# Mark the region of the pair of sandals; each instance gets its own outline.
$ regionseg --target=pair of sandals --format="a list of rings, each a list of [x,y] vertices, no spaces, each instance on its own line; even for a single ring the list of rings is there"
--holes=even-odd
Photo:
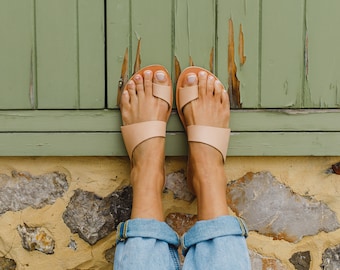
[[[186,126],[184,118],[183,109],[185,105],[198,98],[198,86],[180,87],[182,84],[188,73],[193,73],[198,74],[199,71],[205,71],[210,75],[217,79],[215,75],[208,71],[200,67],[191,66],[185,69],[179,76],[176,89],[176,101],[178,113],[182,123],[186,131],[189,142],[198,142],[206,144],[214,148],[220,152],[224,162],[226,157],[231,129],[208,126],[194,125]],[[162,121],[146,121],[120,127],[126,148],[131,161],[134,149],[145,140],[156,137],[165,137],[166,133],[166,122]],[[167,118],[168,119],[170,115],[172,107],[172,85],[166,86],[153,83],[153,95],[167,102],[169,106]],[[162,65],[152,65],[144,68],[136,73],[142,75],[146,69],[155,72],[159,70],[164,71],[167,76],[169,81],[171,82],[170,76],[167,70]]]

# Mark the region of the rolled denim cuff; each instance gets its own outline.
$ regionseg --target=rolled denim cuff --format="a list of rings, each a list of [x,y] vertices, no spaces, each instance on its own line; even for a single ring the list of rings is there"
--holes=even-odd
[[[199,221],[181,238],[181,242],[183,250],[183,254],[185,255],[190,247],[199,243],[200,242],[207,241],[216,238],[226,236],[239,236],[248,237],[248,230],[243,220],[239,218],[231,216],[223,216],[215,219]]]
[[[180,243],[179,237],[176,232],[173,231],[170,226],[163,222],[158,221],[153,219],[133,219],[120,223],[117,228],[117,242],[124,242],[129,238],[138,237],[147,238],[151,238],[166,242],[171,245],[178,247]]]

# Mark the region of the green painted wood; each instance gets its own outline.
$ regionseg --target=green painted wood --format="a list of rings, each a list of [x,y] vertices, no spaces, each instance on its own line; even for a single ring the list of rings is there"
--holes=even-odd
[[[3,156],[110,156],[127,156],[120,133],[111,133],[12,133],[0,133],[0,155]],[[325,133],[313,132],[277,132],[273,133],[267,132],[248,132],[244,133],[233,133],[230,140],[230,144],[228,152],[228,156],[327,156],[339,156],[340,142],[340,132],[329,132]],[[167,135],[166,148],[166,156],[182,156],[187,154],[187,147],[186,138],[183,133],[170,133]]]
[[[130,16],[129,12],[130,8],[130,1],[122,0],[106,0],[106,17],[107,39],[107,93],[108,101],[107,99],[108,108],[117,108],[117,93],[118,85],[121,74],[121,70],[124,57],[125,50],[128,49],[131,57],[130,36]],[[128,70],[132,67],[129,65]]]
[[[190,65],[190,56],[194,64],[209,69],[210,57],[211,50],[215,48],[215,22],[216,18],[215,14],[216,6],[215,0],[211,1],[199,0],[175,0],[174,14],[175,36],[175,41],[174,54],[177,58],[180,64],[182,70]]]
[[[304,1],[288,0],[283,1],[279,0],[262,0],[262,6],[261,53],[261,94],[260,103],[263,108],[280,108],[301,107],[301,98],[303,86],[304,72],[304,41],[303,37],[304,31]]]
[[[228,60],[229,28],[229,20],[232,19],[234,30],[234,42],[235,44],[234,53],[236,61],[235,63],[237,67],[237,76],[240,83],[240,92],[242,108],[257,108],[259,105],[259,64],[259,31],[260,9],[260,0],[246,1],[233,0],[227,1],[219,0],[217,3],[217,29],[216,68],[218,77],[227,87],[228,83]],[[239,48],[240,30],[241,24],[244,38],[244,55],[246,59],[243,65],[240,62]]]
[[[105,108],[105,28],[104,13],[105,9],[104,4],[104,0],[80,0],[78,3],[78,18],[79,40],[78,44],[79,54],[79,82],[80,108],[82,109],[97,108]]]
[[[37,111],[0,111],[0,132],[4,133],[13,132],[120,132],[121,118],[119,111],[115,110],[82,110],[74,111],[70,110],[54,111],[43,110]],[[274,111],[260,110],[232,110],[231,115],[231,128],[233,132],[297,132],[301,131],[308,132],[340,132],[340,110],[272,110]],[[168,132],[183,132],[183,128],[176,113],[172,113],[169,121],[167,127]]]
[[[153,64],[162,64],[170,71],[171,71],[172,64],[172,1],[166,0],[146,0],[142,1],[138,0],[131,0],[131,47],[132,51],[130,55],[132,56],[131,60],[135,61],[138,39],[141,39],[141,67]]]
[[[163,64],[171,73],[173,60],[172,45],[172,1],[164,0],[152,0],[144,1],[134,0],[130,1],[114,0],[109,0],[107,3],[108,55],[108,108],[117,108],[116,99],[119,79],[120,79],[123,60],[126,48],[128,48],[129,56],[129,68],[127,73],[127,77],[131,76],[133,72],[136,56],[138,42],[141,38],[141,67],[153,64]]]
[[[78,61],[78,33],[77,29],[78,25],[77,12],[77,0],[36,0],[36,21],[37,43],[37,69],[38,109],[75,109],[79,108]]]
[[[21,1],[3,0],[0,3],[0,34],[1,38],[0,47],[0,80],[1,84],[0,93],[0,109],[28,109],[35,108],[35,93],[36,89],[35,78],[35,43],[34,20],[34,0]]]
[[[305,107],[329,108],[340,107],[340,70],[338,66],[340,62],[339,44],[340,40],[340,31],[339,33],[340,18],[339,14],[340,2],[336,0],[331,0],[325,3],[315,0],[306,1],[306,11],[307,47],[306,45],[308,61],[307,63],[305,91],[304,95]]]

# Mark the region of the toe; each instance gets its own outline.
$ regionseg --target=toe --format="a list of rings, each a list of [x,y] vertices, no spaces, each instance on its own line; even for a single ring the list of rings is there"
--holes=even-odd
[[[214,86],[215,78],[211,75],[209,75],[207,81],[207,95],[209,96],[213,96],[214,94]]]
[[[198,75],[199,82],[198,85],[199,96],[203,97],[203,96],[207,94],[207,82],[208,76],[207,72],[203,71],[200,71]]]
[[[146,95],[148,96],[152,96],[152,84],[153,74],[151,70],[145,70],[143,76],[144,74],[144,90]]]
[[[223,89],[221,97],[222,103],[224,106],[228,108],[228,111],[230,106],[229,100],[229,96],[226,90],[224,89]]]
[[[129,82],[128,80],[127,86],[126,88],[131,99],[132,100],[136,98],[136,84],[134,80],[130,80]]]
[[[219,80],[216,80],[214,83],[214,90],[215,98],[219,100],[221,103],[222,101],[222,93],[224,89],[224,88],[222,84]]]
[[[159,70],[154,73],[153,83],[154,82],[156,84],[165,85],[169,85],[167,74],[164,71],[160,70]]]
[[[198,84],[198,79],[196,74],[194,73],[188,73],[186,78],[183,82],[183,86],[181,87],[193,86]]]
[[[143,78],[140,74],[136,74],[133,78],[134,81],[136,85],[136,92],[139,97],[144,91],[144,87]]]

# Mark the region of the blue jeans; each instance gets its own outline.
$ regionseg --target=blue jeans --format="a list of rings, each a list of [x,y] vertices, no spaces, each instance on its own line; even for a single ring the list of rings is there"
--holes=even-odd
[[[166,223],[148,219],[132,219],[120,224],[117,231],[117,244],[114,265],[115,270],[138,270],[142,269],[155,270],[174,270],[181,269],[177,248],[181,243],[185,260],[182,270],[197,270],[204,269],[217,270],[221,269],[226,270],[251,270],[249,255],[245,239],[247,235],[247,230],[245,225],[242,220],[231,216],[224,216],[211,220],[198,221],[180,240],[178,236]]]

